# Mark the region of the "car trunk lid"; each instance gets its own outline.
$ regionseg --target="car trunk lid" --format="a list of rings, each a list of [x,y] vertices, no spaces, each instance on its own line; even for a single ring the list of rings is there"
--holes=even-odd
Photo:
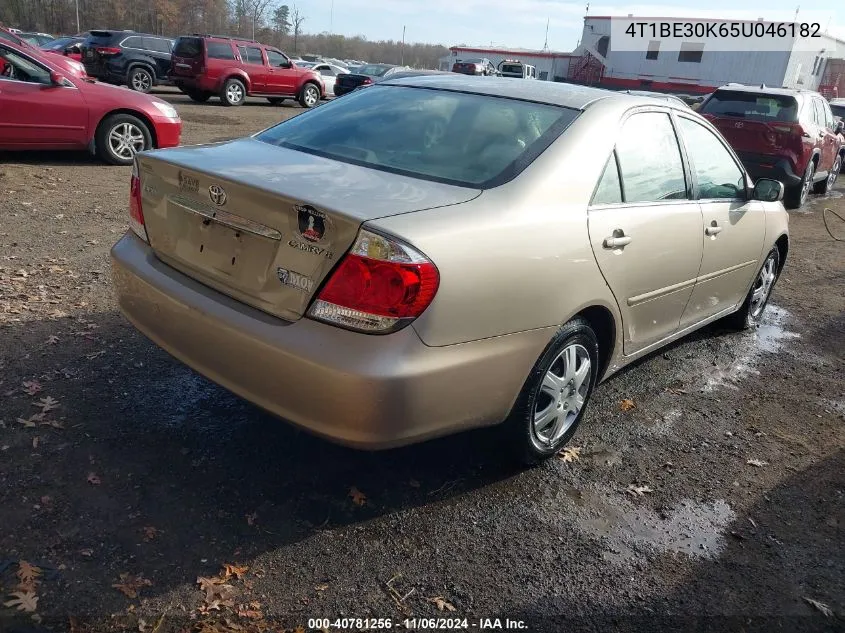
[[[350,164],[267,144],[251,138],[221,144],[179,148],[139,155],[144,217],[151,247],[161,260],[191,277],[239,301],[290,321],[300,319],[322,282],[352,244],[362,223],[370,219],[465,202],[479,195],[480,190],[430,182]]]

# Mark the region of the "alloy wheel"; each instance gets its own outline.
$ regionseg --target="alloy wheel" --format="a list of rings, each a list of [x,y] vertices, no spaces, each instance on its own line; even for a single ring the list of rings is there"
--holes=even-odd
[[[243,91],[240,85],[236,83],[232,83],[227,87],[226,92],[227,98],[230,103],[239,103],[243,98]]]
[[[776,277],[776,268],[777,264],[775,255],[772,252],[767,258],[753,286],[751,295],[750,310],[751,317],[755,319],[761,314],[767,302],[772,290]]]
[[[539,442],[552,447],[572,426],[583,407],[590,388],[592,378],[591,361],[588,350],[582,344],[572,343],[561,351],[549,367],[543,380],[537,395],[532,418],[533,432]]]
[[[150,90],[152,86],[152,78],[146,71],[135,71],[132,76],[132,86],[135,91],[146,92]]]
[[[305,90],[304,99],[308,107],[312,107],[318,102],[319,98],[318,92],[316,88],[312,86],[306,86]]]
[[[802,184],[800,200],[801,207],[806,201],[813,184],[813,177],[815,173],[815,166],[812,162],[807,168],[805,175],[805,179]]]
[[[117,156],[122,159],[131,159],[136,153],[145,149],[145,140],[143,132],[134,124],[123,122],[112,128],[108,136],[108,140],[111,151]]]
[[[827,181],[827,190],[828,192],[832,190],[839,174],[841,166],[841,157],[838,157],[829,173]]]

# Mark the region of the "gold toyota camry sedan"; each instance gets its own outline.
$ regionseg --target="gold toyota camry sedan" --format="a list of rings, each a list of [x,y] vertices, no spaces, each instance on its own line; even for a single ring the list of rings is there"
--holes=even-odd
[[[718,318],[743,329],[758,323],[786,258],[789,242],[782,184],[771,180],[751,181],[731,148],[709,123],[690,109],[666,101],[550,82],[456,76],[422,76],[383,82],[302,114],[248,138],[223,143],[146,152],[137,156],[130,191],[130,230],[112,249],[114,281],[122,312],[147,337],[196,371],[274,414],[326,438],[362,448],[392,447],[475,427],[499,424],[522,459],[533,463],[556,453],[572,437],[597,384],[630,362]]]

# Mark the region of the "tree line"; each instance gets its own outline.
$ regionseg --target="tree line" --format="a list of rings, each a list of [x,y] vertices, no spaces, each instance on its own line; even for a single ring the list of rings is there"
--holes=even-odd
[[[397,40],[370,41],[363,35],[348,36],[328,33],[308,33],[307,6],[274,4],[272,0],[148,0],[144,4],[133,0],[0,0],[0,24],[30,31],[70,35],[98,28],[125,29],[174,37],[185,34],[210,33],[252,38],[278,47],[290,54],[318,54],[330,57],[407,65],[418,68],[437,68],[438,60],[449,52],[445,46],[419,43],[403,43]]]

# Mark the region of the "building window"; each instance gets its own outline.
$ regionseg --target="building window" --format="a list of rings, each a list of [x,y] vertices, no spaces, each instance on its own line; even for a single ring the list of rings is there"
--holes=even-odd
[[[655,41],[653,40],[649,42],[648,49],[646,53],[646,60],[657,60],[658,58],[660,43],[660,41]]]
[[[539,79],[544,81],[547,80],[548,80],[548,71],[541,71],[539,77]]]
[[[678,57],[678,62],[684,62],[701,63],[704,46],[704,43],[682,43],[681,46]]]
[[[597,51],[601,56],[606,58],[608,52],[610,41],[610,36],[603,36],[598,40],[597,47]]]

